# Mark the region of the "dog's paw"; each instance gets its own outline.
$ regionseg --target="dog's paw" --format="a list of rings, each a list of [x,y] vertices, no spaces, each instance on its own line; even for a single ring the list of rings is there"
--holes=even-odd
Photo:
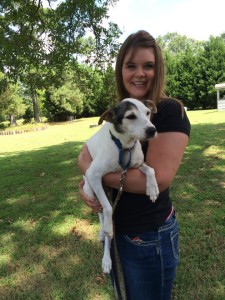
[[[154,203],[157,199],[159,194],[160,193],[155,192],[157,193],[151,193],[150,197],[149,195],[151,201]]]
[[[110,257],[106,256],[108,257],[103,257],[102,262],[102,269],[105,274],[109,274],[111,270],[112,266],[112,262]]]
[[[147,196],[148,195],[152,202],[155,202],[157,200],[159,193],[159,191],[157,183],[156,184],[148,186],[146,192]]]

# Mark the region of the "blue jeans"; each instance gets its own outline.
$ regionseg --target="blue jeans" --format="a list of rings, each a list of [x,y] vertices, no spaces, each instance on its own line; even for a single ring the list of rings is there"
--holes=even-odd
[[[129,234],[125,235],[121,234],[116,234],[116,240],[120,259],[124,275],[125,284],[126,286],[127,300],[167,300],[171,299],[172,290],[176,272],[176,268],[178,263],[178,226],[174,212],[171,217],[158,230],[139,234]],[[118,279],[114,268],[113,273],[114,282],[116,283]]]

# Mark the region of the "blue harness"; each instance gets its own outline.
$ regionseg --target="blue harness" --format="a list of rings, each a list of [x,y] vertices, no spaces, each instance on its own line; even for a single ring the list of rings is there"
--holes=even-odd
[[[131,151],[134,147],[136,143],[136,141],[133,146],[129,148],[123,148],[123,147],[119,139],[114,136],[110,130],[110,134],[112,139],[115,143],[119,150],[119,160],[118,162],[121,167],[124,171],[128,169],[130,167],[131,161]],[[127,151],[129,155],[128,161],[125,165],[124,159],[124,156]]]

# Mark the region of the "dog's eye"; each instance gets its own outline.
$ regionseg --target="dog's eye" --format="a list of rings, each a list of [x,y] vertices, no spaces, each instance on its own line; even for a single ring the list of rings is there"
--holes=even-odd
[[[146,115],[149,116],[150,116],[150,111],[147,111]]]
[[[128,118],[126,119],[133,120],[137,118],[136,115],[132,114],[125,117]]]

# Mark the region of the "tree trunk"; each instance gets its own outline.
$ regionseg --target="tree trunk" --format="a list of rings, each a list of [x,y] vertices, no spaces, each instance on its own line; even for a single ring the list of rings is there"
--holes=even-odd
[[[14,114],[11,114],[10,117],[10,126],[17,126],[16,118]]]
[[[36,123],[40,123],[41,122],[39,114],[39,110],[37,100],[36,95],[33,94],[32,97],[33,108],[34,114],[34,119]]]

